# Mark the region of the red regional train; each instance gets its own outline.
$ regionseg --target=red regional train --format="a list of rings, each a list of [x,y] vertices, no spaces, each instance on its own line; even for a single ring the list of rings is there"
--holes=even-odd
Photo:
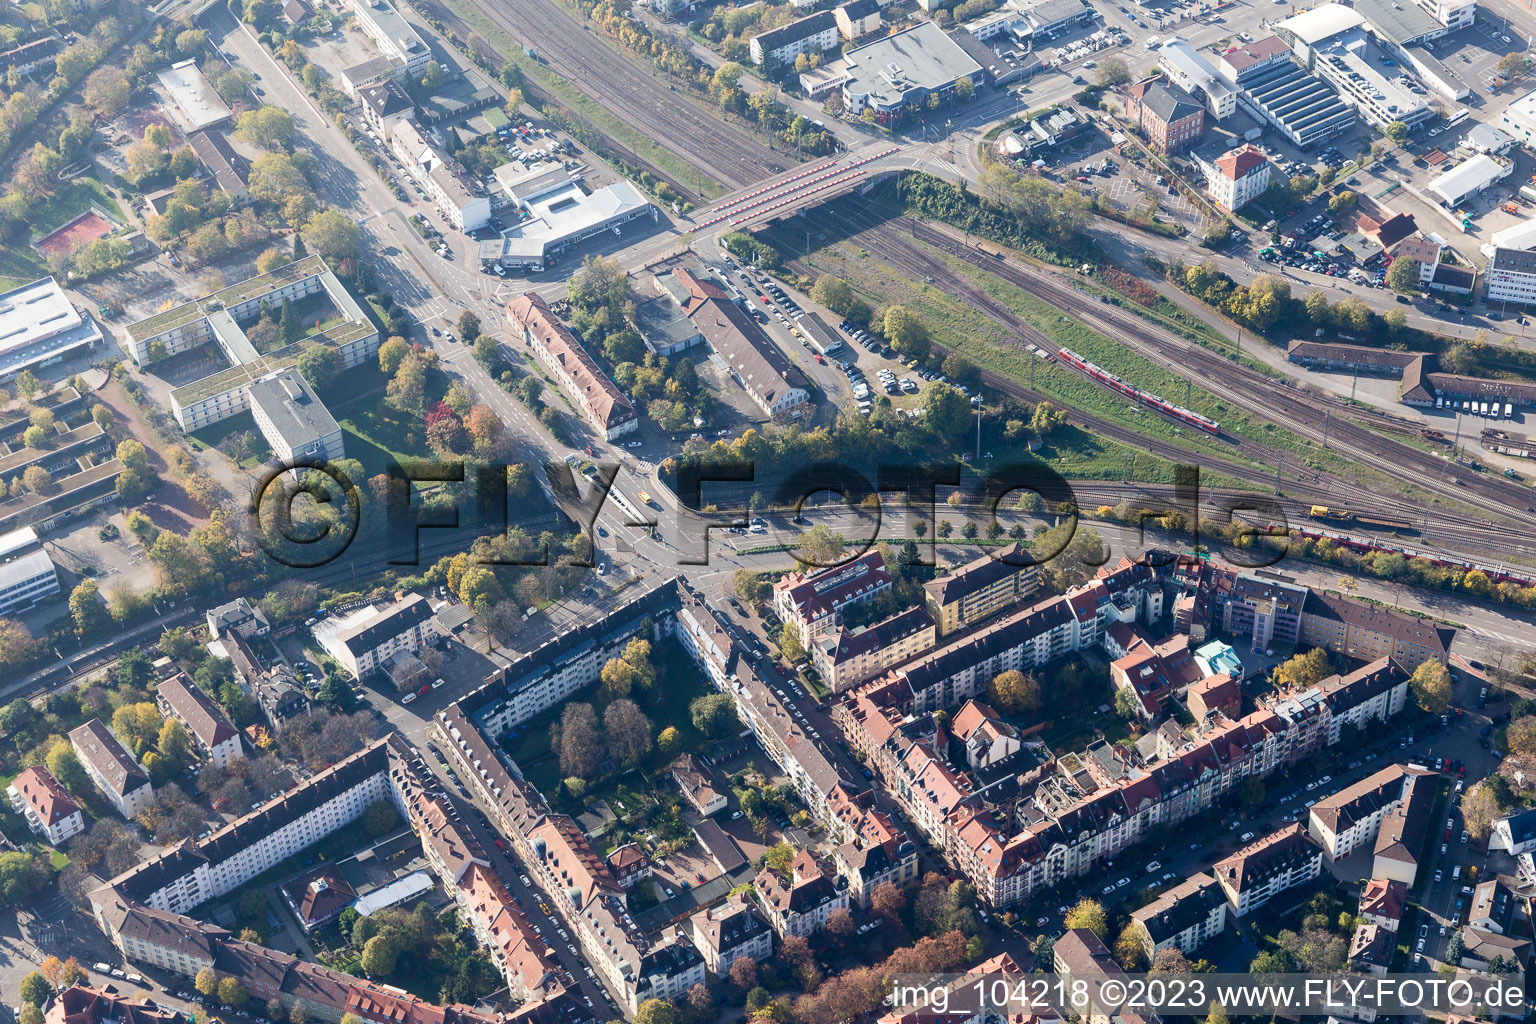
[[[1192,425],[1212,435],[1220,435],[1220,424],[1207,417],[1174,404],[1153,393],[1138,388],[1091,362],[1069,349],[1062,347],[1057,354],[1065,361],[1091,378],[1137,402],[1164,414]]]
[[[1377,552],[1402,555],[1410,559],[1423,561],[1442,568],[1464,572],[1481,571],[1494,583],[1509,583],[1524,587],[1536,586],[1536,577],[1512,568],[1488,563],[1476,562],[1411,548],[1397,546],[1306,526],[1291,526],[1289,532],[1315,541],[1326,538],[1338,545],[1362,555]]]

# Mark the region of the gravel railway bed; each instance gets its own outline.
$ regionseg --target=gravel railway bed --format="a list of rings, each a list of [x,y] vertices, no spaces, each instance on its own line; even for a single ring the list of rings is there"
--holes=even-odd
[[[839,215],[853,215],[857,242],[914,279],[931,277],[951,294],[962,297],[1023,338],[1055,356],[1056,343],[977,285],[960,277],[908,239],[925,239],[1054,304],[1104,333],[1125,341],[1143,341],[1150,326],[1130,312],[1113,315],[1118,309],[1082,294],[1068,284],[1025,273],[1016,262],[1000,261],[966,248],[960,239],[904,217],[891,219],[865,210],[851,211],[845,200]],[[1515,524],[1488,522],[1441,510],[1426,510],[1423,504],[1363,492],[1357,483],[1304,469],[1294,453],[1284,453],[1251,439],[1230,437],[1251,458],[1273,462],[1285,455],[1288,471],[1281,473],[1287,493],[1301,505],[1320,504],[1342,505],[1363,512],[1426,520],[1432,535],[1496,557],[1512,554],[1536,555],[1529,531]],[[1178,346],[1177,355],[1199,357],[1201,386],[1262,418],[1294,428],[1306,423],[1297,433],[1321,440],[1322,411],[1306,404],[1308,397],[1253,371],[1247,371],[1271,398],[1265,401],[1252,398],[1233,382],[1233,367],[1191,341]],[[1086,428],[1117,441],[1183,464],[1199,459],[1207,468],[1273,490],[1276,473],[1144,435],[1075,409],[1072,416]],[[1330,425],[1330,445],[1370,465],[1392,464],[1401,452],[1412,453],[1414,463],[1443,472],[1448,464],[1414,447],[1381,437],[1348,420],[1341,411]],[[1058,400],[991,372],[982,371],[986,386],[1031,402]],[[1464,502],[1470,489],[1443,482],[1437,492]],[[1369,443],[1337,444],[1340,430],[1363,436]],[[1170,343],[1157,338],[1150,346],[1168,361]],[[1212,388],[1207,359],[1223,374]],[[1382,413],[1376,421],[1397,424],[1404,423]],[[810,275],[815,271],[795,260],[799,273]],[[1511,514],[1508,506],[1494,505],[1499,514]]]
[[[1460,484],[1443,479],[1447,470],[1455,474],[1454,464],[1406,443],[1380,436],[1359,421],[1366,421],[1382,429],[1404,432],[1408,421],[1382,413],[1363,413],[1335,398],[1296,388],[1259,372],[1213,356],[1208,349],[1114,305],[1103,303],[1077,290],[1056,274],[1032,268],[1012,259],[996,260],[975,251],[956,253],[1013,285],[1054,303],[1089,326],[1123,342],[1146,357],[1185,375],[1194,375],[1205,389],[1253,414],[1321,444],[1326,417],[1329,445],[1363,464],[1396,467],[1418,473],[1416,484],[1452,500],[1477,506],[1490,513],[1518,519],[1529,498],[1527,489],[1500,478],[1482,478],[1470,470]],[[902,226],[913,225],[918,239],[956,248],[959,238],[903,218]],[[1488,525],[1462,517],[1462,522]],[[1521,529],[1519,536],[1529,536],[1529,529]]]
[[[551,0],[523,0],[511,5],[492,0],[473,0],[485,16],[534,52],[554,71],[579,86],[581,90],[640,135],[650,139],[730,188],[739,188],[793,166],[797,161],[735,127],[698,109],[685,92],[668,87],[651,71],[596,36],[601,31],[569,14]],[[466,40],[474,32],[438,0],[427,0],[447,24],[456,24]],[[613,139],[619,150],[631,149],[622,139]],[[687,182],[678,182],[691,192],[695,189]]]

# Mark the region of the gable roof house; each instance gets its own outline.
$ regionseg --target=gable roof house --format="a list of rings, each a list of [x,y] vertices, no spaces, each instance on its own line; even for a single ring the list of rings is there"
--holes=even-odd
[[[133,818],[153,800],[153,787],[147,774],[122,744],[100,720],[93,718],[70,732],[69,739],[81,764],[96,786],[126,820]]]
[[[14,810],[23,815],[32,831],[56,846],[85,830],[83,810],[45,766],[32,766],[20,772],[5,791]]]
[[[811,399],[806,378],[783,354],[750,315],[733,301],[720,287],[685,268],[679,268],[674,276],[690,292],[683,308],[709,344],[726,363],[736,381],[768,417],[799,416],[799,408]]]
[[[1261,907],[1281,892],[1309,881],[1321,874],[1323,850],[1299,823],[1293,823],[1253,842],[1216,864],[1213,870],[1237,918],[1241,918]]]
[[[211,764],[221,769],[244,755],[240,735],[219,705],[183,671],[159,683],[157,690],[157,704],[163,713],[181,722],[186,728],[194,743]]]
[[[509,322],[521,335],[523,343],[532,349],[540,364],[553,376],[591,424],[610,442],[639,429],[639,418],[632,404],[590,355],[572,332],[557,318],[543,298],[535,292],[529,292],[507,304]]]

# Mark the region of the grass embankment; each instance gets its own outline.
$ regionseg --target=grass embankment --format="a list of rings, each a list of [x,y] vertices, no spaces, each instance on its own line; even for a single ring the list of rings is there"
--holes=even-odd
[[[852,245],[841,244],[815,252],[810,261],[818,270],[845,278],[872,305],[900,303],[920,312],[937,343],[962,353],[978,366],[1056,397],[1061,403],[1188,448],[1192,456],[1203,451],[1234,457],[1231,445],[1206,439],[1119,399],[1075,373],[1069,375],[1064,367],[1055,368],[1019,345],[1014,335],[983,311],[932,286],[911,280]],[[1049,445],[1036,454],[1069,479],[1119,479],[1126,475],[1135,482],[1172,483],[1175,462],[1075,427],[1057,429]],[[1215,472],[1204,477],[1213,486],[1241,488],[1252,484]],[[1076,335],[1060,343],[1079,348]],[[1003,282],[977,271],[998,284]],[[1087,331],[1073,320],[1077,330]]]

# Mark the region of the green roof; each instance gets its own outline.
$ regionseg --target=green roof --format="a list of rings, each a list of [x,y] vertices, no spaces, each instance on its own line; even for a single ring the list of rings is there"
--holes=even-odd
[[[205,315],[210,308],[227,308],[271,292],[287,284],[328,270],[323,258],[317,255],[310,255],[265,274],[254,277],[193,301],[179,305],[127,326],[130,339],[140,341],[195,320]]]

